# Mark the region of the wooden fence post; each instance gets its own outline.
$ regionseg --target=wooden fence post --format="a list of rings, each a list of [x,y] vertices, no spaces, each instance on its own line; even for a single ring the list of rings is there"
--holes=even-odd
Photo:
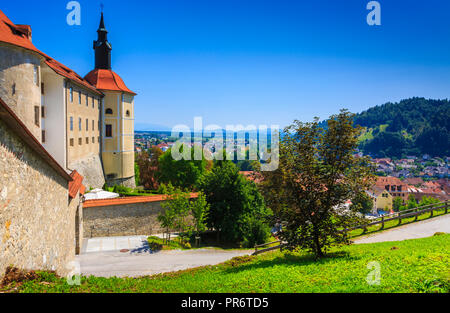
[[[381,222],[381,226],[380,230],[383,230],[385,226],[384,220],[384,216],[382,216],[381,220],[382,224]]]
[[[415,222],[419,220],[418,219],[419,213],[418,215],[419,209],[418,208],[414,211],[416,211],[415,220]]]
[[[431,211],[430,218],[432,218],[434,214],[434,208],[432,208]]]
[[[402,221],[401,214],[399,211],[398,218],[399,216],[399,221],[398,225],[401,225]]]

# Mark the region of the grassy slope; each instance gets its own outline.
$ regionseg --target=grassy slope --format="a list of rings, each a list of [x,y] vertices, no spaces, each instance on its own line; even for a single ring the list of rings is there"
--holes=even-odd
[[[256,292],[303,292],[408,292],[450,292],[450,234],[421,239],[396,242],[348,246],[331,251],[331,256],[316,262],[309,254],[272,252],[256,257],[236,259],[217,266],[210,266],[181,272],[136,279],[126,279],[82,278],[82,286],[69,287],[63,279],[58,279],[49,274],[45,274],[42,281],[48,282],[44,284],[37,281],[24,283],[17,291],[24,292],[188,292],[233,292],[251,293]],[[381,285],[371,286],[367,284],[366,278],[370,271],[367,266],[372,260],[381,264]]]

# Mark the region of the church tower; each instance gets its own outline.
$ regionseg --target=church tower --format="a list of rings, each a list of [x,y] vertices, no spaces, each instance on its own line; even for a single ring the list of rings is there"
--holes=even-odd
[[[94,41],[95,59],[95,69],[84,78],[88,81],[105,95],[102,101],[101,112],[101,143],[102,159],[107,185],[123,185],[129,187],[135,187],[134,158],[134,97],[137,95],[127,87],[119,75],[112,71],[111,60],[112,45],[108,41],[107,37],[108,33],[105,26],[104,17],[102,11],[98,34],[98,39]]]

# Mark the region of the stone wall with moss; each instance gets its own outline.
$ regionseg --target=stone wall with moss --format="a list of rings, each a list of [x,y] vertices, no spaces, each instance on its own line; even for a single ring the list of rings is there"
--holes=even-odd
[[[67,265],[75,258],[75,213],[80,203],[78,198],[72,200],[69,204],[68,189],[68,182],[51,167],[34,151],[27,145],[0,120],[0,277],[4,274],[6,267],[10,265],[23,269],[32,270],[54,270],[62,276],[69,272]]]

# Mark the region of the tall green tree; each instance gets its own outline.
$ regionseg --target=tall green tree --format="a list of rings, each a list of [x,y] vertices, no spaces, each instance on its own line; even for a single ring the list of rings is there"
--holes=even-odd
[[[178,161],[173,159],[171,149],[169,149],[160,157],[158,166],[159,170],[159,182],[166,184],[171,183],[173,186],[191,190],[197,189],[200,179],[206,171],[208,163],[204,157],[200,160],[194,160],[194,149],[191,150],[191,160],[180,160]]]
[[[217,232],[221,241],[235,243],[240,243],[250,248],[255,244],[262,243],[268,238],[270,230],[266,222],[272,212],[266,207],[262,196],[254,183],[248,180],[239,173],[239,169],[230,161],[217,161],[211,172],[207,173],[202,180],[200,187],[204,193],[207,201],[210,205],[207,223],[210,228],[214,228]]]
[[[358,157],[355,153],[362,128],[353,126],[353,115],[344,109],[340,114],[331,117],[326,128],[320,127],[318,119],[310,123],[304,123],[296,121],[284,131],[285,135],[280,140],[280,165],[278,170],[273,172],[260,172],[264,179],[261,185],[268,203],[275,204],[278,217],[284,224],[280,237],[287,242],[287,249],[293,250],[299,247],[311,251],[319,258],[324,256],[329,247],[333,244],[350,244],[348,238],[341,230],[351,226],[360,221],[356,207],[346,210],[344,205],[347,200],[354,199],[370,187],[374,181],[374,169],[367,157]]]

